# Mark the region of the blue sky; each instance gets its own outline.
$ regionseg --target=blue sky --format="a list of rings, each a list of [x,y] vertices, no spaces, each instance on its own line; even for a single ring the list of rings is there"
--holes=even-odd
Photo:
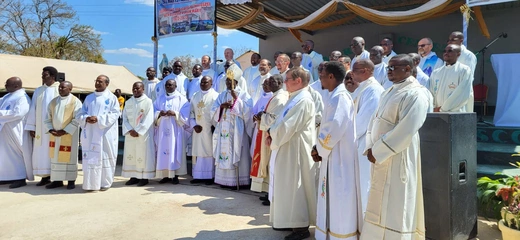
[[[103,55],[108,64],[125,66],[136,75],[144,76],[147,67],[152,66],[153,58],[153,44],[151,40],[153,33],[153,0],[67,0],[66,2],[72,6],[77,13],[80,24],[91,25],[96,33],[100,33],[102,38],[102,44],[105,50]],[[190,54],[197,58],[205,54],[213,54],[213,37],[209,34],[200,34],[198,35],[189,35],[166,38],[159,41],[159,63],[164,52],[171,61],[176,56],[182,56]],[[217,52],[218,56],[223,58],[223,52],[225,48],[230,47],[234,49],[250,49],[258,52],[258,38],[249,35],[236,30],[219,29],[218,44]]]

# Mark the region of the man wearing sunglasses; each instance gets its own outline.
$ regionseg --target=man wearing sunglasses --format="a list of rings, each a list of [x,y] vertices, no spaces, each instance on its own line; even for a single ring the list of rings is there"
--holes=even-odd
[[[433,71],[434,70],[442,66],[443,65],[443,61],[437,56],[435,52],[432,52],[433,46],[433,41],[429,38],[422,38],[418,43],[418,53],[421,57],[421,62],[420,60],[419,66],[423,72],[430,76]]]
[[[471,69],[467,66],[459,62],[458,59],[461,54],[461,47],[455,44],[450,44],[445,48],[443,56],[446,64],[433,72],[430,78],[430,90],[434,99],[434,112],[467,112],[466,105],[471,93],[472,79]]]
[[[306,69],[310,71],[312,76],[312,79],[318,79],[319,77],[318,71],[318,67],[321,62],[323,62],[323,56],[315,51],[314,50],[314,42],[311,40],[307,40],[301,45],[304,55],[303,53],[302,61],[301,65]]]
[[[365,153],[372,164],[372,172],[370,190],[360,240],[385,239],[424,239],[425,226],[424,221],[424,206],[423,202],[419,130],[426,119],[428,108],[428,100],[422,91],[422,87],[412,76],[413,61],[407,54],[400,54],[390,60],[388,66],[388,79],[393,82],[393,86],[382,94],[378,107],[372,116],[366,134],[366,149]]]
[[[457,61],[467,66],[471,69],[471,82],[473,83],[474,78],[474,74],[476,67],[477,63],[477,59],[475,54],[469,50],[462,44],[464,40],[464,34],[458,31],[456,31],[451,33],[447,42],[449,44],[455,44],[461,47],[461,54]],[[474,97],[473,88],[471,88],[470,98],[468,100],[466,107],[467,112],[474,112]]]

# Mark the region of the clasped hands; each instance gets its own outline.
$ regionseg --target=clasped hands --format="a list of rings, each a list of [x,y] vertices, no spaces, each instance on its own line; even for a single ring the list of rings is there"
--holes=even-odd
[[[94,124],[98,122],[98,120],[96,116],[90,116],[86,118],[86,122],[92,124]]]
[[[170,116],[175,117],[176,115],[174,111],[169,110],[167,111],[160,111],[159,115],[162,116]]]
[[[50,132],[49,133],[56,137],[60,137],[67,134],[67,132],[63,130],[58,130],[52,129],[48,131]]]
[[[200,133],[203,129],[203,127],[199,125],[194,126],[193,128],[196,133]]]

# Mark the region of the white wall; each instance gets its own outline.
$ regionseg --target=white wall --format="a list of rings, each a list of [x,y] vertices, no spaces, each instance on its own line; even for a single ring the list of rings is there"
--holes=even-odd
[[[379,44],[381,39],[391,32],[394,40],[394,52],[399,53],[417,52],[417,42],[424,37],[430,37],[434,42],[434,50],[440,57],[451,31],[462,31],[462,17],[460,13],[455,13],[444,17],[396,26],[382,26],[370,23],[358,25],[347,25],[318,31],[312,36],[302,32],[302,40],[310,39],[315,42],[315,50],[327,58],[333,50],[340,50],[346,53],[351,53],[349,47],[351,39],[356,36],[361,36],[365,39],[367,51],[373,46]],[[468,44],[470,50],[474,52],[478,51],[502,32],[508,32],[508,38],[499,40],[486,51],[485,84],[489,86],[488,104],[494,107],[496,100],[497,82],[496,77],[491,65],[490,56],[495,53],[520,53],[520,31],[515,29],[520,21],[520,8],[511,8],[501,10],[483,11],[483,15],[491,35],[491,39],[485,38],[481,33],[476,20],[471,20],[469,29]],[[259,50],[263,57],[272,60],[274,52],[279,50],[286,52],[301,51],[301,44],[288,32],[275,35],[271,35],[265,40],[260,40]],[[480,83],[481,62],[482,60],[479,55],[474,84]]]

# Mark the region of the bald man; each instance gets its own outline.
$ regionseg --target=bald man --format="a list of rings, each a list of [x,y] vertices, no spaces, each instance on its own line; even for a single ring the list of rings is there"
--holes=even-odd
[[[433,43],[432,39],[428,38],[422,38],[418,43],[418,53],[421,57],[421,62],[420,60],[419,66],[423,71],[423,72],[429,76],[431,75],[431,74],[434,70],[443,66],[443,61],[437,56],[435,52],[432,52],[433,47]]]
[[[26,185],[26,179],[30,180],[34,180],[32,168],[31,154],[31,150],[28,132],[24,130],[24,121],[29,110],[30,106],[30,100],[22,86],[22,82],[20,78],[16,77],[11,77],[5,82],[5,87],[8,94],[0,99],[0,140],[0,153],[3,157],[0,157],[0,184],[10,184],[9,188],[18,188]]]
[[[351,64],[352,66],[357,60],[362,59],[369,59],[370,55],[370,53],[366,50],[365,49],[365,41],[362,37],[358,36],[355,36],[351,41],[350,47],[352,51],[355,55],[352,59]]]
[[[427,88],[429,88],[429,76],[424,73],[420,67],[419,69],[419,64],[421,59],[420,55],[416,53],[409,53],[408,55],[411,57],[415,65],[416,76],[415,76],[421,85]]]
[[[241,66],[240,63],[236,60],[234,58],[234,53],[233,49],[229,48],[226,48],[224,51],[224,55],[225,59],[226,60],[219,64],[218,63],[217,69],[217,73],[215,74],[219,74],[226,71],[224,65],[229,61],[234,62],[241,70]]]
[[[434,99],[434,112],[467,112],[466,105],[471,93],[472,79],[471,69],[467,66],[457,61],[461,53],[461,47],[455,44],[450,44],[445,48],[443,57],[446,64],[433,72],[430,78],[430,90]]]
[[[357,147],[357,152],[359,171],[359,184],[361,204],[363,212],[365,211],[367,203],[370,184],[371,165],[366,156],[363,155],[366,144],[366,139],[365,137],[370,119],[378,106],[381,95],[385,90],[373,76],[374,68],[372,61],[365,59],[360,59],[353,65],[352,80],[359,85],[352,95],[356,118],[355,124]]]
[[[460,31],[456,31],[451,33],[448,40],[448,44],[455,44],[461,47],[461,54],[457,61],[469,67],[472,75],[471,80],[473,84],[474,79],[474,75],[477,63],[477,59],[475,54],[469,50],[463,45],[464,35]],[[469,98],[465,109],[469,112],[473,112],[474,108],[474,97],[473,88],[471,88],[470,98]]]
[[[73,87],[71,82],[65,81],[60,83],[58,88],[59,96],[53,99],[48,106],[48,114],[45,121],[46,131],[50,136],[51,177],[52,182],[45,187],[48,189],[52,189],[64,186],[62,181],[68,181],[67,189],[74,189],[78,170],[78,160],[79,130],[80,124],[75,118],[82,108],[82,103],[78,98],[71,94]]]
[[[370,59],[374,65],[374,69],[373,74],[374,78],[379,82],[384,89],[388,89],[389,88],[393,85],[391,81],[389,79],[388,81],[387,71],[387,67],[386,63],[383,62],[384,49],[380,46],[375,46],[370,49]]]
[[[329,58],[329,61],[338,61],[339,59],[342,55],[343,54],[339,51],[335,50],[336,51],[332,51]]]

